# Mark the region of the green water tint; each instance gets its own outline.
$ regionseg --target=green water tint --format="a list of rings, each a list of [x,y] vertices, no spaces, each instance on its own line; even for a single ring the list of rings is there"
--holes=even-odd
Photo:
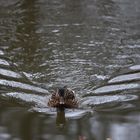
[[[139,127],[140,123],[139,119],[140,101],[139,91],[140,87],[140,61],[139,56],[140,41],[139,36],[140,32],[139,28],[140,2],[137,0],[133,1],[129,0],[117,1],[82,0],[78,1],[73,0],[69,1],[64,1],[56,0],[52,1],[46,0],[11,0],[1,0],[0,3],[0,90],[0,139],[5,140],[53,140],[74,140],[81,139],[85,137],[89,140],[103,140],[110,138],[113,140],[139,140]],[[52,90],[66,85],[75,91],[79,101],[79,108],[75,109],[70,109],[60,112],[55,109],[51,109],[46,106]]]
[[[65,111],[63,110],[59,110],[61,111],[57,111],[56,124],[57,126],[62,128],[62,126],[63,128],[66,124]]]

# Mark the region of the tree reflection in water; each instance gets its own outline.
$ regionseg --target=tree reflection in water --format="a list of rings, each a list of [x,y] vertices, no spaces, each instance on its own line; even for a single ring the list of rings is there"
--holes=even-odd
[[[103,78],[105,81],[109,78],[117,76],[123,68],[125,75],[130,73],[125,70],[130,66],[139,65],[140,61],[139,57],[140,39],[140,0],[85,0],[72,0],[68,1],[56,0],[0,0],[0,46],[8,53],[3,55],[3,51],[0,51],[0,68],[12,70],[6,61],[1,61],[6,57],[16,64],[18,72],[26,72],[29,77],[34,81],[38,82],[41,86],[43,82],[48,87],[57,86],[57,84],[66,84],[77,90],[80,95],[87,93],[93,93],[93,89],[104,84]],[[0,140],[56,140],[60,139],[65,140],[70,140],[85,139],[84,136],[89,140],[103,140],[111,138],[113,140],[138,140],[140,137],[139,133],[140,127],[140,113],[139,78],[128,81],[122,77],[116,77],[121,84],[124,83],[123,87],[128,84],[130,85],[130,90],[124,89],[120,92],[110,92],[110,96],[115,95],[117,100],[107,104],[104,95],[98,95],[105,104],[98,103],[99,107],[95,115],[88,116],[88,115],[79,119],[71,119],[67,120],[65,112],[57,112],[57,117],[55,118],[41,112],[35,113],[28,111],[32,106],[26,108],[27,101],[25,100],[21,108],[19,104],[8,102],[11,102],[8,95],[6,101],[0,96]],[[1,70],[0,73],[0,94],[8,92],[18,91],[17,89],[13,89],[4,81],[7,80],[12,86],[12,80],[18,81],[22,83],[23,81],[14,76],[14,79],[8,75]],[[136,100],[122,100],[119,102],[121,97],[117,95],[137,96]],[[133,82],[137,85],[138,89],[131,90]],[[33,91],[27,93],[32,100]],[[138,72],[140,72],[139,68],[134,72],[138,73],[134,76],[139,76]],[[107,93],[106,98],[110,99]],[[20,86],[18,90],[22,91]],[[116,87],[118,88],[117,83],[115,83]],[[1,77],[3,73],[5,76]]]

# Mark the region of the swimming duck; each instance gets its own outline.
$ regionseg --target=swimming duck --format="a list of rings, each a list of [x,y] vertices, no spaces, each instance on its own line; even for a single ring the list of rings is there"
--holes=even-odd
[[[75,96],[75,92],[71,89],[66,87],[65,85],[63,88],[59,88],[54,92],[52,93],[51,97],[48,102],[48,106],[50,107],[63,108],[77,108],[78,106],[78,101]]]

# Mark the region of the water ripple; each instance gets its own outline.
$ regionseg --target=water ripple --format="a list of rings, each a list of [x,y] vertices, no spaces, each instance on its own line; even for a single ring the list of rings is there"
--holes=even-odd
[[[107,95],[103,96],[91,96],[93,97],[89,96],[91,97],[86,97],[81,100],[81,105],[82,107],[89,106],[95,106],[104,104],[108,103],[112,103],[112,102],[116,103],[130,101],[139,99],[138,98],[138,96],[134,95],[116,95],[108,96],[110,95]]]
[[[114,83],[122,82],[126,81],[124,82],[135,80],[140,80],[140,73],[135,73],[133,74],[128,74],[122,75],[115,77],[108,81],[108,83]]]
[[[47,101],[45,97],[40,95],[29,94],[24,92],[11,92],[7,93],[3,93],[2,96],[8,98],[9,100],[10,97],[18,100],[16,101],[21,103],[20,104],[24,103],[25,104],[34,104],[35,106],[42,107],[46,107],[47,105]]]
[[[1,49],[0,51],[0,55],[4,55],[4,53]]]
[[[48,94],[48,91],[45,89],[38,87],[36,87],[36,86],[23,83],[19,82],[12,81],[1,79],[0,81],[0,85],[1,85],[13,88],[17,88],[23,90],[27,90],[32,92],[36,92],[46,94]]]
[[[1,75],[14,78],[21,78],[21,75],[13,71],[0,68],[0,75]]]
[[[131,66],[130,69],[133,70],[140,70],[140,65],[133,65],[135,66]]]
[[[131,83],[129,84],[123,84],[113,85],[109,85],[98,88],[93,91],[93,93],[98,94],[100,94],[112,92],[120,91],[132,89],[140,88],[140,84],[136,83]]]
[[[93,113],[92,110],[88,110],[87,108],[87,110],[77,109],[69,109],[67,110],[66,108],[65,113],[65,117],[69,119],[79,119],[88,114]],[[56,109],[45,108],[33,107],[33,108],[29,110],[32,112],[38,112],[43,113],[49,115],[53,116],[52,117],[56,116],[57,112]]]
[[[2,59],[0,59],[0,65],[10,66],[8,65],[10,65],[6,60]]]

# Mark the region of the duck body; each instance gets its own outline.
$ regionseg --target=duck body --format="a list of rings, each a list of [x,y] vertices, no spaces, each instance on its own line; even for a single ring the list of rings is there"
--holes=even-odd
[[[77,108],[78,106],[78,100],[76,98],[74,91],[69,88],[65,87],[61,88],[59,88],[54,92],[52,93],[51,97],[48,102],[48,106],[51,107],[58,108],[62,109],[60,108]]]

